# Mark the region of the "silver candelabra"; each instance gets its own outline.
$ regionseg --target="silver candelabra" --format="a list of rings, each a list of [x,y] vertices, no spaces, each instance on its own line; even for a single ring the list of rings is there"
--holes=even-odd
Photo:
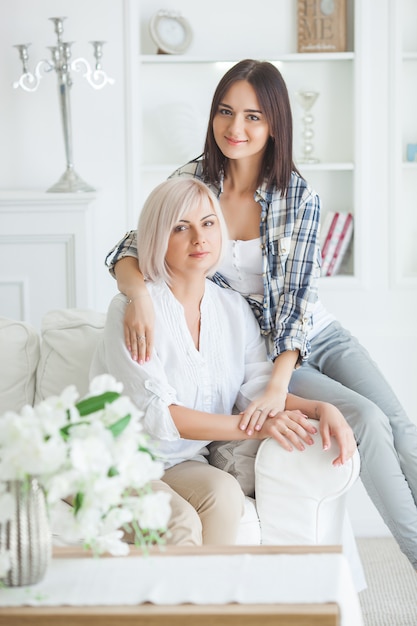
[[[48,47],[51,52],[51,60],[45,59],[38,62],[33,73],[28,70],[28,49],[31,44],[20,44],[13,46],[18,49],[19,55],[23,68],[23,72],[18,81],[13,83],[14,88],[21,88],[25,91],[32,92],[38,89],[42,76],[42,71],[47,72],[55,71],[58,79],[58,92],[64,136],[66,163],[66,170],[56,184],[49,188],[47,192],[82,192],[95,191],[92,187],[82,180],[80,176],[75,172],[73,161],[70,93],[72,85],[71,71],[83,72],[83,76],[92,87],[97,90],[102,88],[108,84],[113,84],[114,80],[108,77],[101,67],[101,60],[104,41],[91,41],[96,67],[92,70],[86,59],[80,57],[71,62],[71,47],[74,42],[64,42],[62,38],[64,17],[51,17],[57,39],[56,45]]]

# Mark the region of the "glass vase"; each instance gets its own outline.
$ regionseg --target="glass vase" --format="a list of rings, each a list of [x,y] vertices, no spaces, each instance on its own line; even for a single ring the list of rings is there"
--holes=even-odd
[[[298,163],[307,164],[318,163],[319,159],[314,154],[314,147],[313,143],[314,135],[314,117],[311,112],[311,110],[319,96],[319,92],[311,91],[297,91],[296,96],[297,100],[303,110],[304,114],[302,119],[303,125],[302,133],[303,145],[303,154],[297,159]]]
[[[34,477],[26,481],[11,481],[7,483],[9,493],[13,496],[15,502],[14,515],[12,519],[0,525],[0,551],[8,551],[9,553],[11,567],[3,582],[6,586],[22,586],[35,584],[43,579],[51,558],[52,546],[52,539],[45,497],[44,492]]]

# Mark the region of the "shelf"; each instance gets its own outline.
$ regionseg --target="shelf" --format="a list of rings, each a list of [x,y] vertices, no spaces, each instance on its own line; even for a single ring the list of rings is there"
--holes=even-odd
[[[179,55],[159,55],[157,54],[153,55],[143,54],[139,56],[140,62],[146,64],[170,64],[175,63],[184,64],[188,63],[193,64],[212,64],[219,63],[224,64],[231,63],[233,64],[242,59],[238,58],[222,58]],[[341,52],[339,53],[291,53],[268,59],[271,63],[318,62],[329,62],[352,61],[355,56],[353,52]]]
[[[321,162],[313,164],[298,163],[295,159],[295,164],[299,170],[308,171],[354,171],[354,166],[353,162]]]

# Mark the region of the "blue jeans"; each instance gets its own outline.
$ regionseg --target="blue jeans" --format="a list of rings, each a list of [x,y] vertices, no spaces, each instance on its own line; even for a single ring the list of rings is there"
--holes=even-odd
[[[368,353],[353,336],[337,322],[333,322],[312,340],[312,352],[308,362],[294,372],[290,384],[290,391],[302,397],[331,402],[338,407],[354,431],[361,460],[361,479],[370,497],[404,553],[417,570],[417,427],[409,418],[386,380]]]

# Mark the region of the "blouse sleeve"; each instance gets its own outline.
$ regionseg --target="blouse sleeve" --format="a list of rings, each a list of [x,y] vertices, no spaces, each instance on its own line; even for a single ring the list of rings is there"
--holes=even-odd
[[[123,334],[123,322],[126,300],[123,295],[119,294],[111,302],[108,311],[102,341],[95,353],[90,371],[91,377],[104,373],[111,374],[115,379],[123,384],[124,392],[144,414],[142,422],[145,430],[148,434],[156,439],[172,441],[179,439],[180,435],[172,418],[168,407],[172,404],[183,405],[178,400],[176,392],[168,382],[164,370],[156,352],[148,363],[140,365],[132,359],[124,343]]]
[[[118,261],[127,256],[138,258],[137,241],[137,235],[136,230],[131,230],[110,250],[105,259],[105,264],[108,268],[111,275],[115,277],[114,267]]]

